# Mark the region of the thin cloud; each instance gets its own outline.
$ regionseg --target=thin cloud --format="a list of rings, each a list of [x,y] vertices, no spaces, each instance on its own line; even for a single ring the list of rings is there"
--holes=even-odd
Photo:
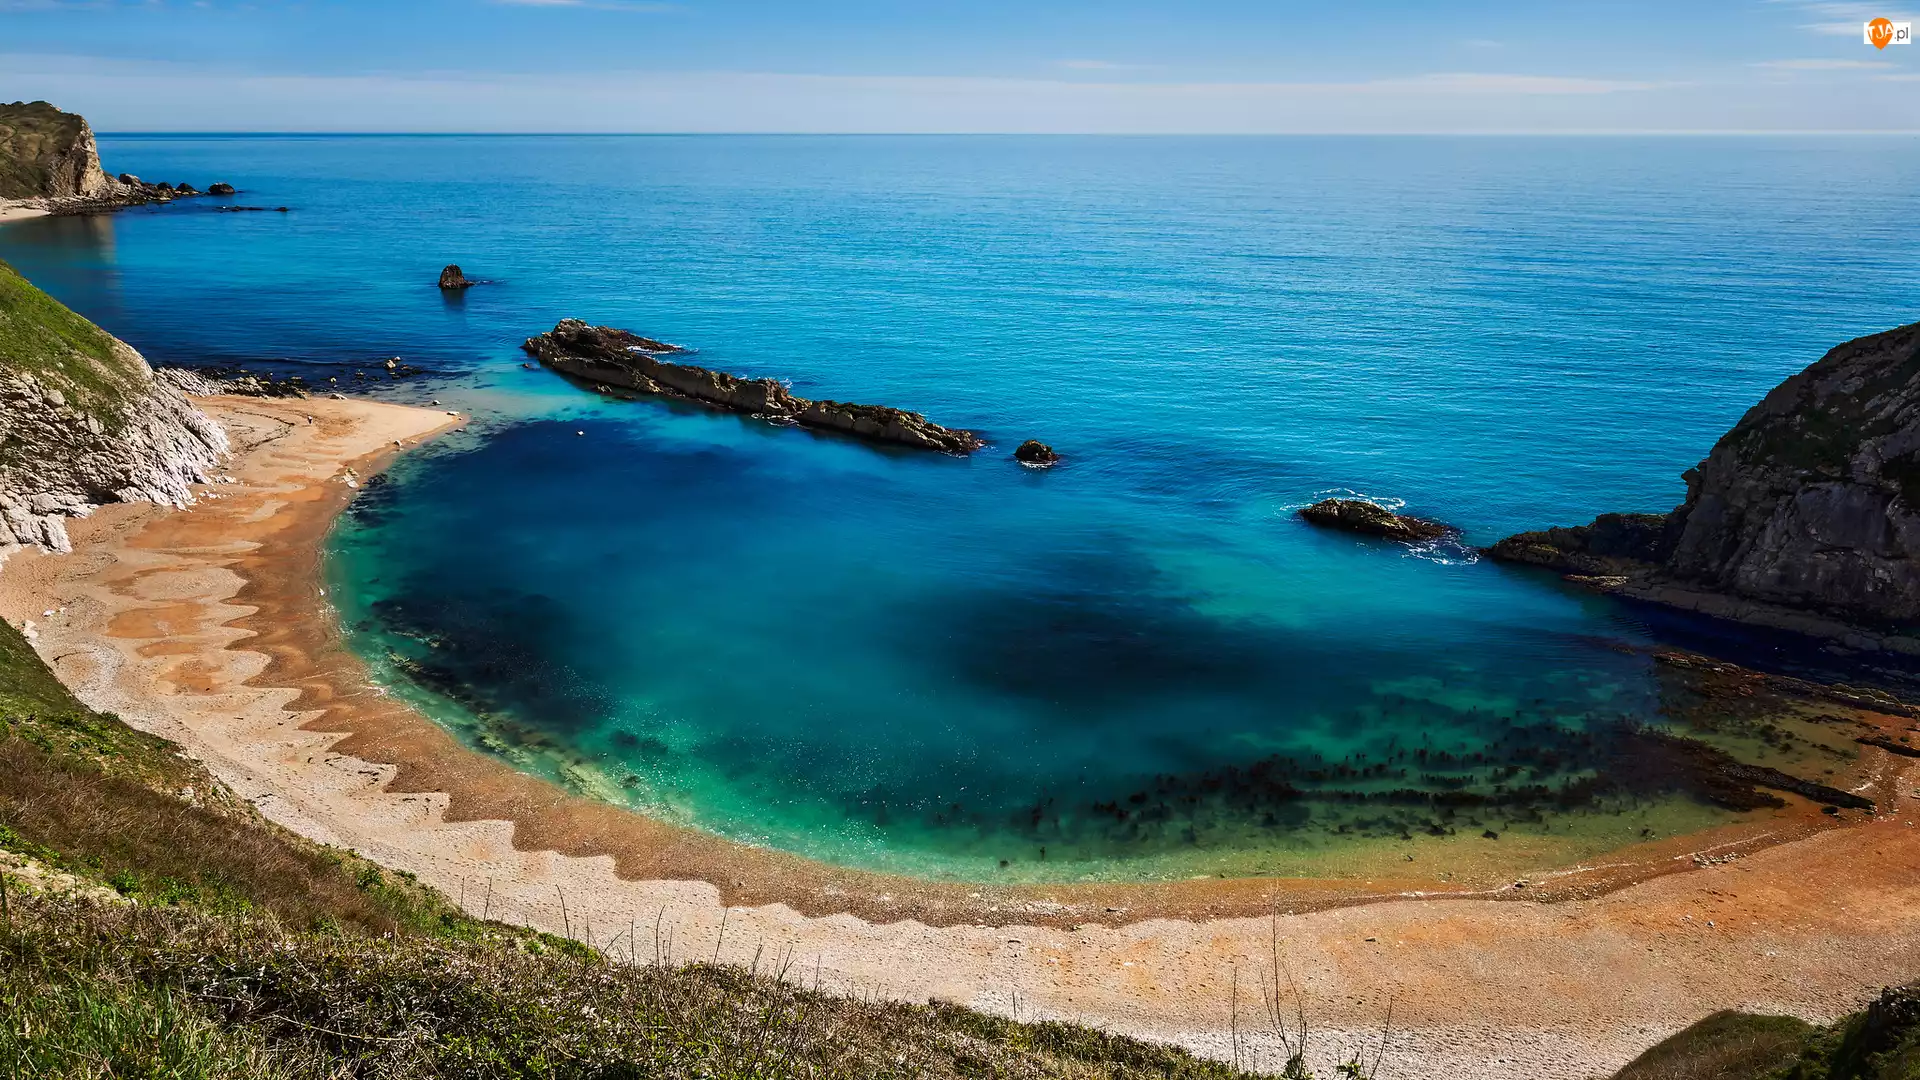
[[[1911,21],[1915,18],[1911,13],[1887,10],[1883,7],[1872,4],[1837,2],[1833,0],[1768,0],[1773,3],[1785,3],[1822,21],[1800,24],[1800,29],[1825,36],[1857,36],[1861,34],[1863,25],[1874,18],[1885,17],[1895,21]]]
[[[1758,62],[1749,66],[1766,69],[1800,71],[1830,71],[1884,69],[1894,67],[1890,62],[1882,61],[1824,58],[1802,58]]]
[[[1855,130],[1866,115],[1880,131],[1920,131],[1920,102],[1889,94],[1870,77],[1751,85],[1466,71],[1376,80],[1220,83],[1091,77],[864,76],[699,70],[530,73],[427,71],[325,75],[271,73],[170,62],[0,53],[0,98],[42,96],[89,115],[100,130],[738,132],[948,132],[1148,134],[1351,133],[1561,133]]]
[[[1153,66],[1094,59],[1066,59],[1057,61],[1055,66],[1063,69],[1077,71],[1127,71],[1148,70]]]

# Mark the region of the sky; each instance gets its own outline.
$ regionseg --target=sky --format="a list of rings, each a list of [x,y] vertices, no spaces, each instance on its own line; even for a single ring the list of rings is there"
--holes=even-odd
[[[99,131],[1294,133],[1920,132],[1920,46],[1867,46],[1861,23],[1875,16],[1920,23],[1912,8],[1810,0],[1649,0],[1324,3],[1254,0],[452,0],[0,0],[0,100],[44,99],[85,114]]]

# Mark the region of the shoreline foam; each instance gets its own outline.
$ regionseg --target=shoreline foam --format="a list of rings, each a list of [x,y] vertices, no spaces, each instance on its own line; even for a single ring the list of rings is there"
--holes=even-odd
[[[1920,970],[1920,805],[1911,795],[1920,764],[1879,752],[1875,786],[1895,798],[1871,823],[1766,836],[1684,838],[1645,846],[1630,858],[1538,875],[1528,890],[1452,888],[1416,879],[1333,882],[1255,880],[1013,889],[917,882],[835,869],[694,834],[570,795],[475,753],[373,687],[326,617],[317,566],[326,528],[352,495],[341,469],[372,472],[395,447],[450,426],[444,414],[362,401],[206,399],[240,446],[233,485],[217,485],[190,511],[115,504],[74,525],[75,556],[17,555],[0,576],[0,614],[41,620],[39,649],[87,702],[182,744],[270,817],[315,839],[347,846],[440,887],[476,913],[568,932],[620,955],[748,961],[757,953],[788,957],[831,989],[954,1000],[989,1009],[1080,1019],[1225,1055],[1236,1011],[1244,1045],[1257,994],[1235,1003],[1228,988],[1270,964],[1275,939],[1304,992],[1323,1055],[1338,1056],[1378,1027],[1391,1000],[1398,1034],[1389,1056],[1403,1075],[1585,1077],[1614,1067],[1648,1044],[1721,1007],[1833,1017]],[[1745,857],[1694,871],[1694,852]]]

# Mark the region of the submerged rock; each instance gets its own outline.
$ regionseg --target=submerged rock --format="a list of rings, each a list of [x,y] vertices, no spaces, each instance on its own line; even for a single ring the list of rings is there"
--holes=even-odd
[[[1312,524],[1405,542],[1417,542],[1454,535],[1458,531],[1442,523],[1395,513],[1375,503],[1360,499],[1329,498],[1298,510],[1299,515]]]
[[[1050,446],[1037,440],[1029,439],[1019,445],[1014,452],[1013,457],[1022,464],[1039,467],[1047,467],[1059,462],[1060,456]]]
[[[528,339],[523,348],[543,364],[583,382],[693,400],[734,411],[819,429],[836,431],[874,440],[964,455],[985,445],[973,432],[942,427],[914,413],[892,407],[800,398],[772,378],[745,379],[728,373],[659,359],[664,356],[687,352],[684,348],[610,327],[592,326],[576,318],[562,321],[550,332]]]
[[[1618,593],[1746,622],[1839,639],[1852,647],[1920,652],[1920,641],[1900,628],[1920,620],[1920,323],[1844,343],[1773,390],[1717,442],[1704,461],[1686,472],[1687,499],[1669,514],[1605,514],[1591,525],[1520,534],[1495,544],[1486,554],[1581,575],[1607,575],[1604,586]]]

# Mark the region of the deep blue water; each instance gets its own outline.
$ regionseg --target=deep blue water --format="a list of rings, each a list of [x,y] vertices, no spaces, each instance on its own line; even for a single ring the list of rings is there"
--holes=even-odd
[[[480,422],[457,438],[405,460],[335,531],[330,589],[353,641],[393,686],[474,743],[585,791],[736,837],[866,866],[981,877],[1282,872],[1339,845],[1418,834],[1437,823],[1475,834],[1567,830],[1596,844],[1707,817],[1684,799],[1618,792],[1572,807],[1521,799],[1466,830],[1383,792],[1464,785],[1486,791],[1502,766],[1551,788],[1606,768],[1595,732],[1656,717],[1646,660],[1618,649],[1703,631],[1476,560],[1457,546],[1418,552],[1310,530],[1290,510],[1334,488],[1403,500],[1487,540],[1612,509],[1666,510],[1682,495],[1679,474],[1771,386],[1842,340],[1920,318],[1920,141],[1905,139],[105,137],[109,168],[188,182],[233,181],[239,203],[293,208],[286,214],[212,212],[212,203],[0,228],[0,256],[159,362],[236,363],[350,381],[393,354],[440,374],[382,391],[471,409]],[[540,370],[516,350],[563,315],[624,326],[700,350],[697,363],[791,380],[797,393],[892,404],[982,432],[994,445],[969,460],[892,451],[664,403],[604,401]],[[1038,437],[1068,456],[1046,474],[1008,460],[1013,445]],[[433,288],[442,263],[494,281],[454,300]]]

